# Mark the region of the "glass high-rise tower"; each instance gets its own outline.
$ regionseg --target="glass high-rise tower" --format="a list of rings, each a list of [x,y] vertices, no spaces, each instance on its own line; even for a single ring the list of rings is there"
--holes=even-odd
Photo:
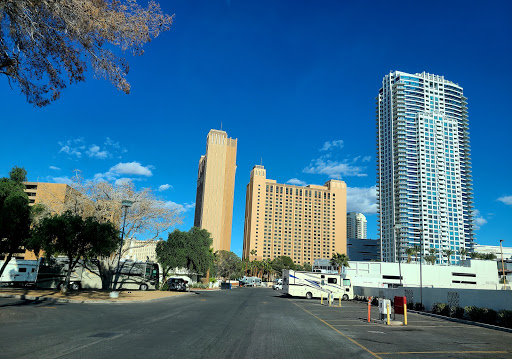
[[[460,86],[439,76],[426,73],[411,74],[396,71],[384,76],[377,100],[377,193],[379,212],[379,228],[382,260],[390,263],[407,258],[406,247],[423,246],[423,255],[428,254],[428,248],[437,248],[437,263],[456,262],[460,259],[459,250],[463,248],[471,250],[473,243],[473,205],[470,150],[466,99]]]

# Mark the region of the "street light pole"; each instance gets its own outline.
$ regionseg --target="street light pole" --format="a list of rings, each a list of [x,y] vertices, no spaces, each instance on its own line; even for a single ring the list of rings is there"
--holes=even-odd
[[[503,255],[502,244],[503,240],[500,240],[501,259],[502,263],[502,270],[504,285],[504,290],[506,290],[506,280],[504,264]]]
[[[399,234],[400,228],[401,230],[401,226],[400,224],[396,224],[394,225],[395,233],[395,249],[398,243],[398,255],[399,273],[400,287],[402,286],[402,282],[401,265],[401,242]],[[398,237],[398,241],[397,239]]]
[[[423,251],[423,228],[421,228],[419,229],[420,235],[420,300],[421,308],[423,307],[422,300],[422,269]]]
[[[122,251],[123,244],[124,240],[124,235],[125,225],[127,213],[127,209],[132,206],[133,202],[134,201],[127,200],[123,200],[121,205],[124,210],[123,227],[122,225],[121,239],[119,248],[118,257],[117,268],[115,274],[115,280],[113,284],[113,289],[115,292],[117,285],[117,283],[119,275],[119,270]]]

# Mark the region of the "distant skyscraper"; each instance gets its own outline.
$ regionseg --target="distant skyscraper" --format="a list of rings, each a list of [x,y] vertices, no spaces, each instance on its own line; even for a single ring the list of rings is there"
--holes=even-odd
[[[347,238],[354,239],[367,239],[367,221],[365,216],[362,213],[350,212],[347,215]]]
[[[208,134],[207,139],[206,154],[201,157],[199,163],[196,198],[196,202],[194,226],[208,230],[212,234],[214,251],[221,250],[230,250],[234,193],[234,187],[236,167],[236,161],[237,139],[228,138],[226,132],[212,129]]]
[[[266,179],[266,170],[262,165],[257,165],[252,169],[246,193],[246,206],[244,230],[243,257],[252,260],[272,259],[282,256],[288,256],[297,264],[312,263],[316,258],[331,258],[335,252],[347,254],[346,229],[346,183],[338,180],[330,180],[322,186],[314,185],[303,187],[293,185],[279,184],[274,180]]]
[[[473,204],[469,136],[466,101],[462,87],[439,76],[426,73],[411,74],[395,71],[385,76],[377,100],[378,191],[379,225],[383,261],[397,261],[399,256],[405,260],[405,247],[423,244],[425,250],[431,246],[439,250],[438,262],[459,261],[458,249],[463,248],[471,249],[473,244]],[[454,250],[455,254],[448,258],[441,251],[448,249]]]

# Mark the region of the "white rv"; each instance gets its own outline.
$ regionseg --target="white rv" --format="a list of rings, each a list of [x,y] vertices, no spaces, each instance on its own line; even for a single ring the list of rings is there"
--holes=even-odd
[[[283,270],[283,293],[293,296],[305,297],[309,299],[316,297],[318,298],[322,296],[326,299],[330,294],[332,298],[341,298],[344,300],[350,300],[354,297],[352,284],[350,278],[343,274],[306,272],[289,270]]]
[[[27,285],[35,285],[37,278],[40,261],[36,260],[22,260],[14,258],[10,260],[0,278],[0,283],[4,284],[24,286]],[[0,268],[4,263],[4,261],[0,261]]]

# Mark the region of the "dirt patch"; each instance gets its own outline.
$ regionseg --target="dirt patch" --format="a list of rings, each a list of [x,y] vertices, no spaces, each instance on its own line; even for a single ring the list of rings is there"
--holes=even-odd
[[[111,302],[122,301],[143,301],[161,298],[184,295],[187,292],[157,291],[119,291],[119,297],[115,299],[110,298],[110,291],[94,290],[89,290],[69,291],[66,295],[57,290],[24,289],[18,289],[4,288],[0,290],[0,296],[15,296],[36,297],[40,298],[63,299],[82,301],[102,301],[102,300]]]

